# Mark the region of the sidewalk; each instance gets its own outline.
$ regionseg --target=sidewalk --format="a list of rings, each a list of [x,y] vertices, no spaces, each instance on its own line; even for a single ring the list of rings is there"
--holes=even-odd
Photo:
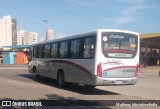
[[[28,64],[21,64],[23,65],[19,64],[20,65],[16,64],[0,64],[0,70],[6,70],[7,69],[8,70],[15,69],[19,70],[17,69],[22,69],[27,70],[28,68]]]
[[[151,72],[156,71],[160,71],[160,66],[158,65],[154,66],[147,66],[146,68],[142,67],[144,68],[139,68],[139,73]]]
[[[0,67],[28,67],[28,64],[0,64]]]

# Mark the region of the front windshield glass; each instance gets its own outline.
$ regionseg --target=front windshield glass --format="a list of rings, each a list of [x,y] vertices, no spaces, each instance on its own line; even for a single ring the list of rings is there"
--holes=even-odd
[[[104,55],[104,56],[108,57],[117,58],[131,58],[135,56],[137,52],[138,36],[133,34],[126,33],[114,32],[106,32],[102,33],[102,51]]]

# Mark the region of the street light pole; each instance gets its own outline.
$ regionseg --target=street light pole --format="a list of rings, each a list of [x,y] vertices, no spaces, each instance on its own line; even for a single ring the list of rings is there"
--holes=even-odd
[[[48,20],[43,20],[43,21],[45,24],[45,26],[48,22]],[[47,28],[47,27],[46,26],[46,28]]]
[[[47,26],[48,20],[43,20],[43,22],[44,22],[46,26],[45,29],[45,34],[47,31]],[[47,35],[45,35],[45,40],[47,40]]]

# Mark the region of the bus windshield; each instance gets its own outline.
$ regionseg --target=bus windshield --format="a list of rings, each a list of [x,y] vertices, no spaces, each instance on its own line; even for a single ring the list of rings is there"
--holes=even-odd
[[[137,52],[138,40],[138,36],[137,36],[133,34],[126,33],[116,32],[105,32],[103,33],[102,34],[102,51],[105,57],[118,58],[131,58],[135,57],[135,56]]]

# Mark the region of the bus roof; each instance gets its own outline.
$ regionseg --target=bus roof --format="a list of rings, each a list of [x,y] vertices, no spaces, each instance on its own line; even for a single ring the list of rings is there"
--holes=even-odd
[[[137,34],[139,33],[125,30],[113,29],[96,29],[98,30],[86,32],[73,35],[60,38],[55,38],[51,40],[46,41],[37,43],[30,46],[32,46],[42,44],[44,44],[54,42],[62,40],[61,39],[65,40],[74,38],[83,37],[87,35],[93,35],[97,33],[98,31],[101,32],[106,31],[113,32],[117,31],[115,32],[123,32],[128,33],[135,34],[139,35]]]
[[[32,44],[35,45],[44,44],[54,42],[62,40],[61,39],[65,40],[74,38],[83,37],[87,35],[93,35],[97,33],[97,31],[90,31],[92,32],[87,32],[74,35],[63,37],[59,38],[55,38],[51,40],[46,41],[37,43],[36,44]],[[31,46],[32,46],[32,45],[31,45]]]

